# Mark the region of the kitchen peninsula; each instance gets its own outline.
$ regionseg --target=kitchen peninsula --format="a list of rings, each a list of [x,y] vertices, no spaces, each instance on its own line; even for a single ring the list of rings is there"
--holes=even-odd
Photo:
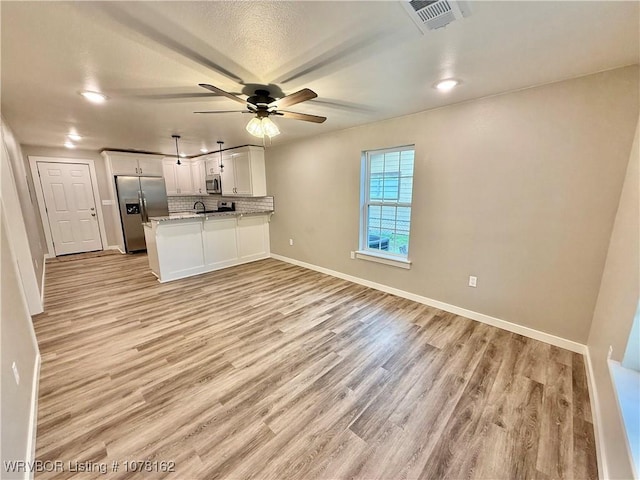
[[[161,283],[225,268],[270,257],[269,230],[269,221],[274,211],[260,211],[199,213],[191,212],[170,214],[166,216],[150,217],[144,228],[150,269]]]

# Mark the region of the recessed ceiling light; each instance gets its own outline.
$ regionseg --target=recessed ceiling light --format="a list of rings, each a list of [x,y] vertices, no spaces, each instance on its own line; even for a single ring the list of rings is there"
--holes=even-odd
[[[441,91],[449,91],[461,83],[457,80],[453,79],[447,79],[439,81],[434,87]]]
[[[90,91],[84,91],[80,93],[82,94],[81,95],[88,100],[93,103],[104,103],[107,99],[106,95],[103,94],[98,92]]]
[[[209,150],[205,148],[201,148],[200,151],[202,153],[207,153],[208,151]]]
[[[75,148],[75,145],[70,141],[66,141],[64,144],[65,147],[71,149]]]
[[[180,157],[185,158],[186,156],[186,154],[184,153],[180,153]]]
[[[79,141],[83,138],[81,136],[76,133],[69,133],[67,136],[70,140],[75,141]]]

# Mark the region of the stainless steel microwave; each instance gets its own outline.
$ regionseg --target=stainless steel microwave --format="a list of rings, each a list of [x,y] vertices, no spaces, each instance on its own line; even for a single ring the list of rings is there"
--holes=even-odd
[[[222,193],[221,184],[221,178],[220,174],[214,174],[206,176],[206,187],[207,193],[212,194],[218,194]]]

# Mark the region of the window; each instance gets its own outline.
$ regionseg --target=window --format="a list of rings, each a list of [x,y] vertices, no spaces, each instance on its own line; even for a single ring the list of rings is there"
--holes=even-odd
[[[361,229],[359,254],[370,255],[406,261],[409,250],[410,224],[414,162],[414,145],[389,149],[365,152],[363,157],[362,182]]]

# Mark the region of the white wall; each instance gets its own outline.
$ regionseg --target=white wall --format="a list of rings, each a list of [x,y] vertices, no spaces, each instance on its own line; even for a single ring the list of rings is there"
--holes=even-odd
[[[1,432],[2,478],[23,478],[23,474],[5,472],[4,460],[32,460],[35,446],[33,442],[35,433],[38,377],[40,356],[30,315],[30,310],[25,293],[36,297],[30,302],[39,301],[38,284],[36,280],[34,260],[39,258],[42,262],[41,251],[32,259],[24,214],[18,198],[18,189],[12,172],[6,140],[11,136],[10,130],[3,122],[2,163],[2,188],[0,192],[0,264],[1,275],[0,296],[0,355],[1,359],[0,380],[2,386],[0,397],[2,425]],[[14,362],[19,374],[19,384],[15,380],[12,368]]]
[[[609,346],[613,347],[613,359],[620,361],[624,355],[640,296],[640,196],[639,192],[640,172],[640,159],[639,140],[640,118],[638,118],[638,125],[626,172],[626,175],[609,244],[605,265],[588,341],[589,352],[592,366],[600,420],[599,424],[609,478],[622,479],[632,478],[632,470],[625,443],[625,437],[607,364],[607,359]]]
[[[9,228],[15,228],[24,229],[26,245],[21,245],[22,241],[16,243],[20,249],[24,248],[30,260],[32,272],[25,272],[25,276],[34,275],[39,293],[42,287],[44,275],[44,256],[47,250],[36,198],[35,192],[29,183],[30,173],[28,167],[25,163],[21,148],[14,136],[12,131],[3,118],[2,123],[2,154],[6,163],[2,164],[3,182],[2,187],[5,191],[5,201],[6,207],[10,207],[7,213],[10,219]],[[21,252],[15,252],[19,262],[23,260]],[[27,268],[26,261],[24,265],[19,265],[23,270]],[[28,295],[28,303],[32,305],[31,299]],[[31,307],[32,314],[38,312]]]
[[[34,315],[43,311],[42,300],[41,301],[44,275],[44,252],[42,248],[43,243],[38,230],[39,220],[35,218],[37,209],[32,208],[31,197],[29,190],[26,186],[26,175],[19,146],[15,140],[10,128],[2,119],[2,142],[0,146],[0,182],[2,193],[2,202],[5,208],[7,235],[11,240],[14,247],[14,255],[24,293],[30,314]]]
[[[273,147],[266,150],[268,194],[274,196],[277,209],[270,226],[273,253],[467,309],[583,344],[587,339],[638,115],[638,67],[634,66],[415,114]],[[358,249],[361,151],[415,144],[415,175],[410,247],[411,271],[351,258],[349,252]],[[478,288],[467,287],[468,275],[478,276]]]

